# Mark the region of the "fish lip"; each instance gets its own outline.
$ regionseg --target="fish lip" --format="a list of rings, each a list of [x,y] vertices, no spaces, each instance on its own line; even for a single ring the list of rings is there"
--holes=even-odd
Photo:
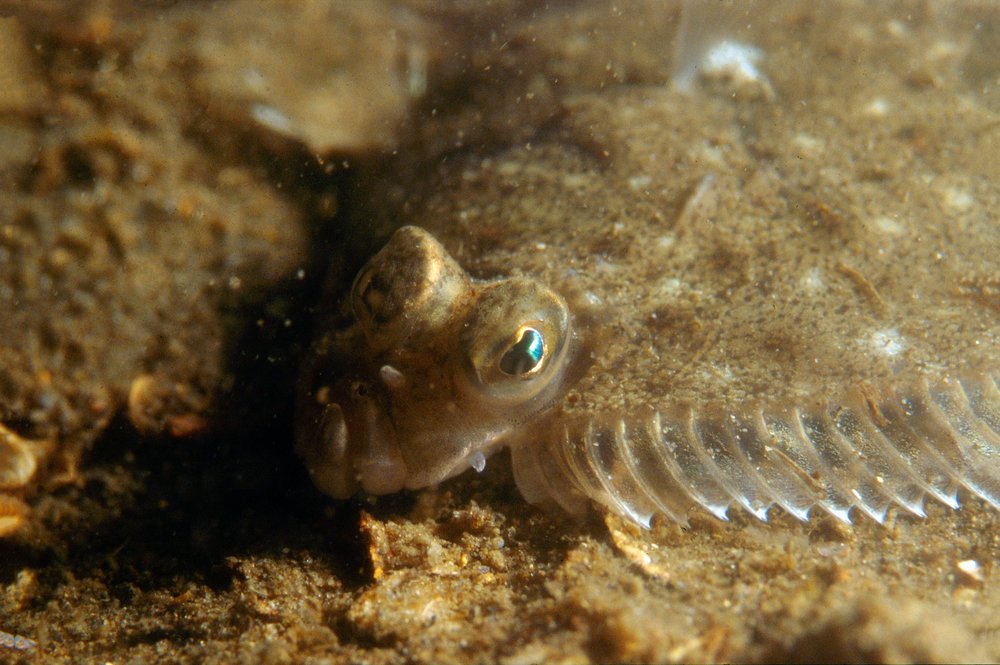
[[[367,380],[355,376],[342,378],[330,384],[323,383],[316,391],[304,393],[297,409],[299,422],[297,427],[295,447],[298,454],[304,461],[314,484],[326,494],[339,499],[349,498],[361,490],[370,494],[388,494],[402,490],[408,473],[398,445],[398,438],[384,388],[377,380]]]

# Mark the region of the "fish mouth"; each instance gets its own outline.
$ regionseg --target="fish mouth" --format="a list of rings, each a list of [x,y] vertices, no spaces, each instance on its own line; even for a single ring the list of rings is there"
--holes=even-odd
[[[470,469],[483,470],[488,457],[503,443],[500,434],[487,434],[485,443],[483,430],[420,428],[421,423],[405,422],[400,426],[390,397],[371,384],[354,381],[338,387],[335,399],[319,406],[312,427],[299,429],[305,434],[297,441],[298,453],[304,458],[313,481],[321,491],[335,498],[348,498],[359,490],[372,495],[392,494],[404,490],[414,490],[437,484]]]
[[[323,492],[335,498],[344,499],[352,496],[360,489],[369,494],[387,494],[404,490],[407,470],[398,446],[396,433],[383,397],[370,383],[355,380],[338,382],[335,386],[322,388],[309,404],[300,407],[300,417],[304,422],[297,429],[296,450],[305,462],[314,483]]]

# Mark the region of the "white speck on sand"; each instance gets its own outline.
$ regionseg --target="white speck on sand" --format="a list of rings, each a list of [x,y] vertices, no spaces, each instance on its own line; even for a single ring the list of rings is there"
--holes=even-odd
[[[906,347],[906,343],[896,328],[887,329],[874,331],[871,335],[871,345],[878,354],[891,357],[899,355]]]
[[[792,139],[794,144],[799,150],[802,157],[818,157],[822,156],[825,146],[823,141],[812,136],[802,133],[798,133]]]
[[[967,191],[954,187],[947,187],[942,190],[942,204],[947,208],[955,212],[966,212],[972,207],[975,201],[972,195]]]
[[[652,178],[646,174],[629,178],[628,183],[629,187],[634,191],[638,191],[644,189],[650,185]]]
[[[876,97],[864,107],[863,112],[866,116],[873,118],[883,118],[887,116],[891,109],[891,104],[884,98],[880,97]]]
[[[904,234],[905,228],[898,220],[888,216],[883,215],[873,219],[873,228],[878,231],[887,235],[897,236]]]
[[[654,241],[656,248],[662,250],[666,250],[672,248],[676,242],[676,238],[672,235],[663,235],[657,237]]]
[[[292,134],[294,130],[294,123],[290,118],[280,111],[270,105],[262,104],[254,104],[251,108],[251,115],[257,122],[266,127],[282,134]]]
[[[728,40],[723,40],[718,43],[707,52],[702,63],[704,73],[710,75],[726,74],[739,82],[757,82],[763,80],[763,75],[756,66],[762,57],[760,49],[744,43]]]
[[[803,276],[800,283],[805,290],[812,293],[816,293],[824,289],[826,285],[823,279],[821,269],[818,267],[814,267]]]

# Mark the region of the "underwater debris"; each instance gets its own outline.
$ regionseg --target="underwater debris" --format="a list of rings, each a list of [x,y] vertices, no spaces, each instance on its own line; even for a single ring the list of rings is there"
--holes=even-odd
[[[13,634],[0,630],[0,647],[11,649],[16,651],[29,652],[33,651],[38,647],[37,642],[28,638],[19,635]]]
[[[37,471],[39,464],[55,447],[53,442],[46,440],[33,440],[22,437],[0,423],[0,489],[10,489],[22,487],[28,483]]]
[[[728,79],[737,87],[752,85],[760,87],[768,98],[773,97],[773,89],[759,66],[764,55],[762,50],[742,40],[740,36],[745,36],[747,24],[751,23],[751,4],[735,2],[711,2],[707,0],[687,0],[683,6],[680,22],[674,44],[674,60],[671,80],[674,87],[682,92],[690,92],[699,76],[710,79]]]

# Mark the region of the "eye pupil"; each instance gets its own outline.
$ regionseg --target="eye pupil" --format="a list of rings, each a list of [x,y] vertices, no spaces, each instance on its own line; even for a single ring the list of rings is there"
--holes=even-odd
[[[542,359],[544,352],[544,342],[542,336],[538,331],[531,328],[525,328],[522,333],[520,339],[507,350],[500,360],[499,367],[502,372],[509,375],[520,375],[530,372],[538,366]]]
[[[376,276],[368,275],[359,285],[357,293],[359,299],[367,309],[370,314],[375,315],[380,309],[384,301],[385,286]]]

